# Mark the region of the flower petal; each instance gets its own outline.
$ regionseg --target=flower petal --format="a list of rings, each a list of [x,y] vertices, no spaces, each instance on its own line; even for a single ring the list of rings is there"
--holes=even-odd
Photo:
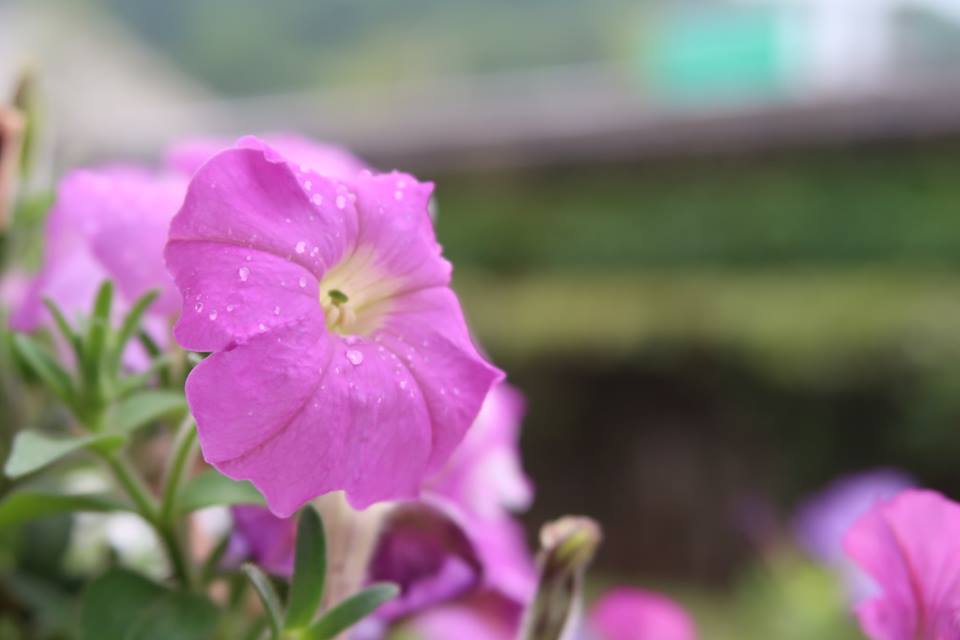
[[[184,348],[196,351],[217,351],[277,327],[293,325],[305,318],[315,316],[322,319],[322,311],[318,303],[318,283],[313,274],[302,266],[269,253],[240,246],[200,240],[172,240],[167,244],[166,255],[171,272],[184,298],[184,310],[174,330],[175,337]]]
[[[456,295],[447,287],[433,287],[408,293],[395,299],[385,317],[383,328],[375,338],[399,357],[415,378],[423,394],[434,426],[430,470],[435,472],[443,465],[460,442],[478,414],[484,399],[494,384],[502,380],[503,374],[480,356],[471,340]]]
[[[264,149],[235,148],[219,153],[200,168],[191,182],[183,206],[170,226],[170,241],[205,241],[259,250],[296,263],[320,277],[331,266],[337,263],[347,249],[354,244],[357,233],[357,216],[351,198],[346,196],[346,187],[318,175],[297,176],[282,158]],[[176,273],[180,269],[168,255],[168,267]],[[309,180],[311,196],[304,188]]]
[[[324,337],[320,318],[308,318],[300,325],[278,328],[233,349],[211,355],[192,372],[187,385],[188,399],[196,417],[205,459],[231,478],[251,480],[265,496],[272,511],[282,517],[288,516],[310,498],[344,488],[352,505],[360,509],[378,500],[413,497],[417,493],[430,451],[430,423],[422,396],[409,376],[391,356],[379,352],[373,342],[351,345]]]
[[[882,591],[881,595],[863,602],[857,609],[865,633],[875,640],[913,640],[917,638],[960,638],[960,629],[956,614],[960,605],[960,506],[935,492],[922,490],[907,490],[890,500],[880,503],[856,522],[844,538],[844,549],[876,582]]]

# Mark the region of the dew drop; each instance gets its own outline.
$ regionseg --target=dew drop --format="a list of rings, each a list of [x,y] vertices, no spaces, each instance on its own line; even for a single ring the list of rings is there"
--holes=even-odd
[[[403,199],[404,195],[402,191],[398,190],[394,192],[394,198],[399,201]]]
[[[238,274],[241,281],[246,282],[250,274],[250,269],[246,266],[238,268]]]
[[[263,323],[259,323],[258,328],[261,333],[265,332],[266,331],[266,327]]]
[[[341,210],[345,208],[346,204],[346,198],[341,194],[336,197],[336,207]]]
[[[245,257],[245,260],[248,262],[252,260],[252,256],[249,254],[248,253]]]
[[[280,308],[279,306],[275,306],[273,310],[274,315],[279,315],[280,313]]]
[[[362,364],[364,357],[361,351],[351,349],[351,350],[346,351],[346,357],[354,366]]]
[[[212,321],[217,319],[218,313],[216,310],[212,310],[209,314],[208,318]]]
[[[198,313],[202,312],[203,308],[203,303],[201,302],[197,302],[194,307],[196,312]]]
[[[298,283],[301,288],[305,288],[307,283],[305,277],[301,276],[299,279]]]
[[[406,380],[400,380],[399,383],[399,387],[402,389],[406,389],[407,385],[408,384]]]
[[[312,181],[308,180],[304,182],[304,186],[305,190],[310,191],[312,188]]]
[[[315,194],[311,196],[311,200],[315,205],[319,206],[323,204],[323,196],[320,194]]]
[[[227,304],[226,310],[229,312],[233,312],[234,308],[235,308],[234,305],[230,304],[228,306]]]
[[[295,249],[298,254],[302,254],[305,252],[306,248],[306,242],[302,240],[295,245]]]

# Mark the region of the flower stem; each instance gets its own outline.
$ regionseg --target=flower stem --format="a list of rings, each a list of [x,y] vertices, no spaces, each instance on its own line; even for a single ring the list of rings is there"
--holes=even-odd
[[[141,516],[154,528],[164,546],[171,563],[175,577],[186,588],[192,588],[191,575],[188,562],[175,527],[160,520],[160,510],[155,499],[139,477],[131,468],[128,462],[118,454],[111,452],[101,456],[121,486],[132,500]]]
[[[196,432],[192,418],[189,414],[183,421],[179,427],[172,446],[165,477],[159,516],[160,521],[168,525],[172,525],[175,519],[174,512],[184,478],[184,473],[189,467],[196,453]]]

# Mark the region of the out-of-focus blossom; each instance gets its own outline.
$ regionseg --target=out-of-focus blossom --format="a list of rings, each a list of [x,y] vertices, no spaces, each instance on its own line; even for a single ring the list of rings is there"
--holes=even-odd
[[[872,577],[879,589],[879,594],[865,599],[856,608],[864,632],[873,640],[958,640],[960,632],[960,505],[933,491],[910,489],[876,505],[856,522],[844,538],[844,548],[853,560]]]
[[[151,309],[153,315],[173,315],[179,307],[179,297],[163,265],[162,252],[167,226],[182,199],[186,184],[185,177],[171,173],[156,173],[132,167],[109,167],[95,170],[77,170],[70,173],[59,184],[56,200],[47,222],[43,266],[32,282],[12,320],[15,329],[30,331],[49,321],[49,313],[41,301],[49,296],[69,317],[75,318],[89,312],[96,289],[105,278],[115,280],[119,293],[119,311],[148,290],[159,289],[160,296]]]
[[[873,584],[849,559],[842,549],[842,538],[853,523],[876,504],[914,485],[912,479],[903,472],[891,469],[879,469],[842,477],[831,483],[828,487],[805,502],[796,513],[793,529],[798,542],[812,557],[836,569],[843,578],[851,598],[857,600],[870,593]]]
[[[225,559],[229,565],[251,559],[268,572],[286,577],[292,574],[295,552],[296,530],[296,518],[279,518],[263,507],[252,505],[233,506],[230,511],[233,519],[233,531]]]
[[[593,605],[588,617],[588,629],[585,639],[594,640],[695,640],[697,636],[695,624],[685,610],[672,600],[659,594],[628,587],[618,587],[607,592]]]
[[[295,164],[257,139],[247,139],[236,148],[222,152],[197,169],[182,208],[172,222],[165,258],[183,296],[183,310],[174,334],[185,349],[214,352],[191,372],[186,388],[205,459],[231,478],[252,480],[277,516],[289,516],[308,499],[342,489],[357,508],[383,500],[415,497],[424,479],[444,465],[476,416],[485,395],[502,374],[479,356],[468,334],[458,300],[449,287],[451,267],[442,257],[426,209],[432,186],[400,173],[373,175],[367,172],[340,181]]]

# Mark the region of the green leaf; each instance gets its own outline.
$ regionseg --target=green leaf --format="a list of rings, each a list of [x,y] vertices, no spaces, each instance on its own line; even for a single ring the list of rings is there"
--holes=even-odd
[[[241,504],[263,504],[263,498],[253,485],[246,481],[235,481],[211,469],[201,473],[190,480],[182,489],[178,498],[178,511],[183,514],[207,507],[220,505],[227,506]]]
[[[296,629],[308,626],[318,609],[323,594],[326,569],[326,544],[323,523],[314,506],[307,506],[301,512],[298,525],[296,543],[295,563],[288,604],[285,627],[289,629]]]
[[[46,516],[62,513],[79,512],[107,512],[130,509],[129,506],[107,495],[94,494],[69,495],[24,491],[10,495],[0,502],[0,528],[7,527]]]
[[[126,438],[117,434],[107,434],[54,438],[36,431],[26,430],[18,433],[14,440],[11,453],[5,464],[4,473],[11,478],[18,478],[40,469],[75,451],[88,447],[100,450],[111,449],[122,444]]]
[[[74,396],[74,386],[69,374],[42,348],[29,336],[22,334],[17,334],[12,337],[14,350],[27,367],[63,401],[68,404],[72,403]]]
[[[111,281],[107,280],[100,285],[95,298],[93,311],[89,323],[87,338],[85,343],[83,368],[89,384],[99,385],[101,365],[104,361],[106,340],[110,324],[110,314],[113,298],[113,285]]]
[[[43,302],[54,319],[57,326],[64,339],[69,343],[78,361],[82,360],[83,354],[83,347],[81,338],[77,332],[72,327],[62,312],[52,299],[44,297]]]
[[[154,390],[148,390],[133,394],[123,399],[112,408],[107,427],[107,432],[128,434],[164,416],[184,413],[187,408],[184,396],[181,392]]]
[[[399,592],[399,588],[393,583],[378,583],[367,588],[342,601],[331,609],[305,632],[303,636],[304,640],[330,640],[372,613],[384,603],[394,598]]]
[[[242,569],[250,581],[260,598],[267,616],[271,632],[271,637],[275,640],[280,640],[283,613],[279,598],[269,578],[259,568],[252,564],[246,563],[242,565]]]
[[[124,318],[110,353],[110,371],[115,372],[119,367],[124,349],[130,340],[139,330],[144,313],[159,295],[159,291],[151,290],[140,297],[134,304]]]
[[[189,593],[172,591],[137,574],[123,569],[113,569],[92,582],[83,596],[80,635],[80,640],[103,640],[107,639],[130,640],[208,640],[214,631],[217,621],[218,610],[205,598]]]

